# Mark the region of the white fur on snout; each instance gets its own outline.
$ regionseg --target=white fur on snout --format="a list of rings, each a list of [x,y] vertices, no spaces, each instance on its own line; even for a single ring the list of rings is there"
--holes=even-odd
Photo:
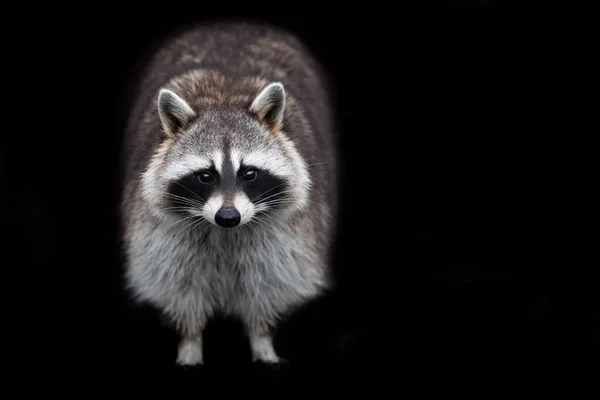
[[[233,148],[230,152],[230,159],[232,163],[234,172],[236,173],[239,171],[241,163],[241,152]]]
[[[255,214],[255,209],[254,205],[244,193],[240,192],[241,193],[237,193],[234,199],[234,207],[237,209],[241,216],[240,225],[244,224],[248,222],[252,219]]]
[[[222,207],[223,203],[223,197],[219,194],[215,194],[209,198],[207,202],[203,205],[202,216],[207,220],[213,224],[217,225],[214,217],[218,210]]]
[[[224,157],[222,152],[218,150],[217,150],[212,153],[212,157],[214,164],[215,168],[220,175],[223,173],[223,163]]]

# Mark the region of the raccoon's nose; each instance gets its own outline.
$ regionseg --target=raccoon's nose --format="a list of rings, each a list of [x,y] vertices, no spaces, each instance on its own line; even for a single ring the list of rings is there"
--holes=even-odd
[[[222,208],[215,214],[215,222],[219,225],[223,227],[235,227],[240,223],[241,217],[240,213],[234,208]]]

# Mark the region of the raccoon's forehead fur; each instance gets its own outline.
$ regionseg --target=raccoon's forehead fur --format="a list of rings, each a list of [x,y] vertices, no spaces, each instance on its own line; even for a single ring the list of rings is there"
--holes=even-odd
[[[293,129],[293,125],[302,125],[302,121],[290,121],[291,117],[298,119],[298,111],[293,116],[288,112],[294,105],[293,97],[286,93],[286,109],[282,124],[268,125],[250,110],[252,102],[270,82],[263,79],[253,78],[230,78],[213,71],[194,70],[172,80],[164,87],[176,94],[189,105],[194,112],[194,117],[183,127],[173,132],[156,132],[164,138],[143,176],[143,195],[157,214],[164,214],[163,209],[169,205],[168,197],[169,185],[205,169],[214,169],[220,174],[229,166],[235,173],[246,167],[255,167],[268,173],[280,181],[280,191],[285,189],[290,205],[289,210],[299,210],[306,206],[311,183],[307,166],[286,132],[287,128]],[[155,106],[152,112],[158,112]]]

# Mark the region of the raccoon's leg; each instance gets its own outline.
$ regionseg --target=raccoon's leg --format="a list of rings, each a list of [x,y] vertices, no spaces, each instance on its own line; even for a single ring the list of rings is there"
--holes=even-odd
[[[279,363],[283,361],[276,353],[274,348],[273,341],[274,325],[266,322],[267,321],[254,321],[247,324],[247,329],[253,361],[257,361],[270,364]]]
[[[179,342],[176,363],[182,366],[193,366],[203,364],[203,344],[202,335],[204,324],[202,319],[190,313],[186,313],[185,317],[177,319],[177,330],[180,334],[181,338]]]

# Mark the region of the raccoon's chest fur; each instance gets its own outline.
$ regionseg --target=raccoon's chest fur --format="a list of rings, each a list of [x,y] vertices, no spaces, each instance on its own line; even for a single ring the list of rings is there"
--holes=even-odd
[[[263,226],[258,230],[246,229],[238,231],[229,231],[213,227],[203,230],[182,232],[180,223],[169,228],[170,223],[155,225],[146,220],[139,220],[133,232],[134,249],[130,259],[129,280],[134,293],[142,300],[149,301],[171,313],[179,314],[192,313],[195,317],[206,318],[217,312],[251,318],[255,314],[263,317],[267,314],[273,317],[304,300],[317,294],[325,284],[324,268],[317,255],[306,250],[312,248],[311,237],[304,235],[292,226]]]

